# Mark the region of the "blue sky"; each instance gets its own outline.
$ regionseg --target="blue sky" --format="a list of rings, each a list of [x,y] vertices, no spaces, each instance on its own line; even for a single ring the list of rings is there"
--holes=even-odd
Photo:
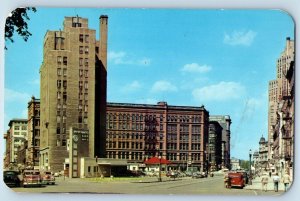
[[[33,34],[26,43],[20,37],[15,37],[15,43],[6,43],[8,49],[5,53],[5,105],[4,124],[6,130],[10,118],[25,118],[27,114],[27,103],[32,95],[39,97],[39,69],[42,62],[42,53],[43,39],[47,30],[61,30],[64,16],[73,16],[78,15],[89,19],[89,27],[96,30],[98,39],[99,29],[98,21],[100,15],[105,14],[109,16],[108,51],[108,101],[113,102],[148,103],[155,104],[159,101],[166,101],[171,105],[205,106],[211,115],[230,115],[232,120],[231,133],[231,156],[247,160],[249,149],[258,149],[258,142],[261,135],[267,136],[267,129],[268,81],[274,79],[276,74],[276,60],[284,49],[286,37],[294,38],[294,24],[292,19],[287,13],[277,10],[233,10],[157,9],[78,9],[38,8],[37,13],[30,13],[29,29]]]

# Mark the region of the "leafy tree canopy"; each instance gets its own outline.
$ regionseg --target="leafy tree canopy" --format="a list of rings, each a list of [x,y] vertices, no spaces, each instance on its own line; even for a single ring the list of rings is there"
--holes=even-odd
[[[14,43],[13,36],[15,32],[19,35],[25,40],[23,41],[27,41],[29,37],[29,36],[33,35],[28,31],[28,26],[27,21],[30,20],[30,19],[28,15],[28,11],[32,10],[30,11],[36,12],[36,8],[32,7],[28,7],[24,8],[18,8],[13,11],[9,17],[7,17],[5,27],[5,38],[6,42],[8,40]]]

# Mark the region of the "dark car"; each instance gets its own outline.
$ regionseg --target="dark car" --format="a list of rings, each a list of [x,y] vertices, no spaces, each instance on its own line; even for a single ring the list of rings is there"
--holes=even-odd
[[[4,171],[3,177],[5,184],[9,187],[20,187],[22,185],[22,181],[20,173],[18,171],[8,170],[6,171]]]

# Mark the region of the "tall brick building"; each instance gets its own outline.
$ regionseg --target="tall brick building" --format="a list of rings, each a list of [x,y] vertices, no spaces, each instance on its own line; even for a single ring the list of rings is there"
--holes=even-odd
[[[88,19],[78,17],[65,17],[63,25],[63,30],[55,31],[47,31],[44,40],[44,45],[43,62],[40,69],[41,86],[40,113],[40,168],[55,171],[59,171],[63,169],[64,158],[68,158],[68,141],[70,128],[86,129],[89,133],[89,156],[92,157],[96,156],[101,157],[105,157],[105,139],[106,91],[107,47],[107,28],[108,16],[101,16],[99,21],[100,31],[100,41],[96,41],[96,31],[88,27]]]
[[[293,168],[294,142],[294,91],[295,53],[295,42],[288,37],[286,39],[286,44],[284,49],[277,60],[276,67],[276,79],[269,81],[269,87],[268,130],[268,167],[274,172],[282,174],[286,171],[292,174],[292,171],[289,171]]]
[[[175,106],[169,105],[165,102],[160,102],[156,105],[142,104],[107,103],[107,134],[106,149],[108,158],[127,159],[129,163],[139,162],[141,163],[146,159],[155,156],[161,156],[171,161],[173,165],[181,169],[185,169],[188,163],[193,166],[203,170],[205,169],[206,153],[206,149],[208,138],[209,112],[203,107]]]

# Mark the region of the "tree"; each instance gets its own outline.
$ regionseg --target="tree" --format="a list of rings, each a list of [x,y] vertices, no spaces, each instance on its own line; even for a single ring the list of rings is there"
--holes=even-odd
[[[13,11],[9,17],[7,17],[5,27],[5,38],[6,42],[8,40],[14,43],[13,36],[16,31],[24,40],[25,41],[27,41],[29,37],[29,36],[33,35],[28,31],[28,26],[27,21],[31,19],[29,18],[28,14],[28,11],[32,10],[30,11],[36,12],[36,8],[32,7],[28,7],[24,8],[18,8]]]
[[[245,169],[249,170],[249,164],[250,164],[248,160],[241,160],[241,165],[239,166],[243,169]]]

